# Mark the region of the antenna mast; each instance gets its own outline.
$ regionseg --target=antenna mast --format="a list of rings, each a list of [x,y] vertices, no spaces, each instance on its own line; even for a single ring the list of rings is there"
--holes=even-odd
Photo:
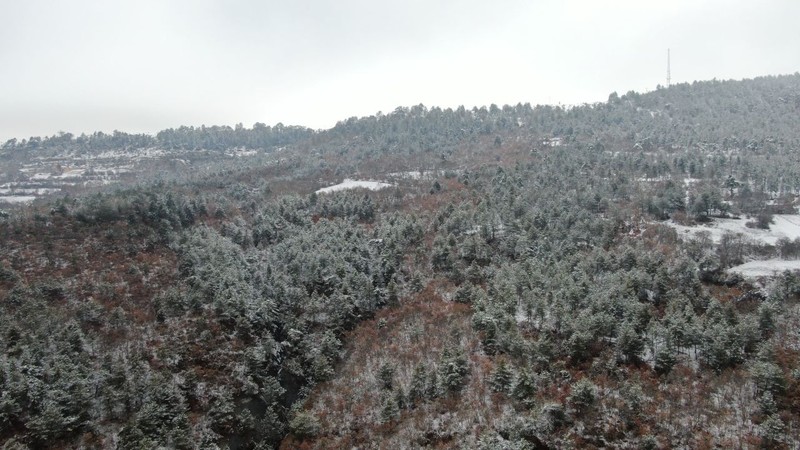
[[[669,87],[671,83],[670,63],[670,50],[668,47],[667,58],[667,72],[666,83],[667,87]]]

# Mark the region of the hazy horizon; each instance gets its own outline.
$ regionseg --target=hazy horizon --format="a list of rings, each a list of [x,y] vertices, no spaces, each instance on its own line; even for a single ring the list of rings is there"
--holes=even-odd
[[[796,73],[800,67],[800,37],[791,23],[800,13],[800,4],[788,1],[717,1],[644,4],[630,0],[607,2],[508,1],[497,3],[443,1],[432,4],[418,0],[389,5],[355,0],[340,2],[314,1],[307,4],[271,5],[248,0],[219,3],[208,0],[164,2],[151,1],[106,3],[88,0],[59,4],[38,1],[0,4],[0,12],[10,23],[0,30],[0,59],[6,64],[0,78],[0,141],[69,132],[74,134],[119,131],[152,134],[170,127],[276,123],[326,129],[349,117],[392,112],[397,106],[466,107],[524,103],[572,105],[605,101],[611,92],[646,92],[666,83],[666,51],[672,49],[672,84],[712,79],[727,80]]]

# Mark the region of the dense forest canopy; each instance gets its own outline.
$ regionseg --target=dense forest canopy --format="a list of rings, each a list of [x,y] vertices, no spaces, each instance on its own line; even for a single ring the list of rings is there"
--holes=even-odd
[[[313,133],[310,129],[296,126],[285,126],[279,123],[273,127],[260,123],[256,123],[249,130],[239,123],[233,128],[228,126],[194,127],[182,126],[176,129],[166,129],[157,133],[155,137],[145,134],[130,134],[118,131],[108,134],[99,131],[89,135],[83,134],[77,137],[70,133],[62,132],[50,137],[33,137],[19,141],[11,138],[3,145],[3,149],[20,151],[51,150],[73,150],[86,152],[121,149],[137,149],[153,147],[159,147],[171,149],[204,149],[223,150],[236,147],[263,148],[286,145],[308,137]]]
[[[94,133],[7,141],[0,152],[4,178],[18,184],[50,168],[39,158],[120,153],[159,148],[168,164],[137,165],[135,176],[85,193],[77,184],[48,198],[4,210],[0,220],[0,337],[0,438],[3,448],[489,448],[796,448],[800,441],[800,275],[790,271],[754,279],[737,268],[750,261],[791,262],[800,259],[800,238],[780,234],[777,223],[793,223],[800,186],[800,74],[739,81],[711,81],[676,85],[646,93],[610,94],[608,102],[570,107],[515,105],[446,109],[420,105],[343,121],[327,131],[279,125],[183,127],[161,131],[156,136]],[[387,181],[389,188],[317,192],[346,178]],[[740,220],[752,233],[721,230]]]
[[[762,77],[740,81],[709,81],[678,84],[643,94],[631,91],[623,95],[611,93],[607,102],[566,107],[527,104],[466,108],[428,108],[423,105],[399,107],[390,113],[340,121],[333,129],[316,131],[300,126],[254,124],[250,129],[243,126],[184,126],[162,130],[154,136],[116,131],[110,134],[100,132],[77,136],[63,132],[53,136],[8,140],[3,146],[4,150],[68,149],[97,150],[156,147],[189,149],[266,148],[289,145],[316,135],[323,137],[367,135],[391,143],[403,139],[413,146],[457,141],[467,135],[489,134],[517,128],[546,137],[560,137],[577,141],[596,139],[609,144],[619,141],[661,146],[707,143],[731,148],[780,139],[787,144],[797,144],[794,118],[800,99],[797,87],[799,74]]]

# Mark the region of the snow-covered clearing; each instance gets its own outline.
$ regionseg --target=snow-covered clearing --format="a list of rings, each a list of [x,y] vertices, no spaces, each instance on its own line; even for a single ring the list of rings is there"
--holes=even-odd
[[[652,183],[661,182],[672,180],[676,182],[680,180],[667,176],[660,176],[652,178],[646,177],[641,177],[637,178],[637,181],[642,182]],[[681,180],[687,186],[700,182],[702,179],[693,178],[688,177]]]
[[[388,177],[397,178],[404,178],[416,180],[432,177],[434,173],[433,171],[409,171],[405,172],[395,172],[387,174]]]
[[[432,179],[442,176],[453,175],[459,175],[463,173],[463,170],[459,169],[443,169],[439,170],[420,170],[401,172],[396,172],[388,173],[387,176],[391,178],[397,178],[417,180]]]
[[[315,192],[318,193],[327,193],[349,189],[360,188],[364,188],[372,190],[377,190],[393,186],[393,184],[375,181],[367,181],[346,179],[341,183],[320,189]]]
[[[800,260],[768,259],[770,260],[753,261],[737,266],[728,269],[729,272],[736,273],[746,277],[750,277],[754,278],[771,276],[782,272],[786,270],[794,271],[795,270],[800,270]]]
[[[776,245],[779,239],[784,238],[792,240],[800,238],[800,215],[775,215],[769,229],[765,230],[745,227],[745,223],[752,220],[748,218],[728,219],[716,219],[708,225],[688,226],[680,225],[673,222],[666,223],[676,230],[681,237],[694,237],[703,232],[707,232],[714,243],[719,243],[723,235],[727,233],[740,234],[756,242],[769,245]],[[774,258],[766,260],[748,262],[728,269],[732,273],[736,273],[748,278],[767,277],[788,270],[800,270],[800,260],[786,260]]]
[[[739,233],[756,241],[771,245],[775,245],[780,238],[787,238],[793,240],[800,237],[800,215],[775,215],[769,230],[765,230],[746,227],[745,223],[752,220],[747,218],[716,219],[708,225],[686,226],[675,223],[671,221],[666,223],[676,230],[680,236],[695,236],[701,232],[708,232],[715,243],[719,243],[724,233]]]
[[[237,157],[241,157],[254,156],[258,154],[257,150],[236,149],[234,150],[229,151],[225,152],[226,156]]]
[[[62,189],[56,188],[2,188],[0,190],[0,194],[6,195],[11,194],[38,195],[45,195],[59,192]]]
[[[0,196],[0,203],[26,203],[31,202],[38,197],[32,196]]]
[[[79,178],[83,176],[86,171],[86,169],[71,169],[65,171],[60,175],[56,175],[52,177],[55,178],[64,179],[73,178]]]

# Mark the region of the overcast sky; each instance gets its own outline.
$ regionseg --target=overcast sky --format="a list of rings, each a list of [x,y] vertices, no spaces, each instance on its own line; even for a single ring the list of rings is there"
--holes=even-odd
[[[604,101],[610,92],[647,91],[666,83],[666,52],[671,47],[673,83],[710,79],[750,78],[762,75],[796,73],[800,68],[800,0],[643,1],[475,0],[330,0],[285,1],[212,0],[0,0],[0,140],[54,134],[61,130],[75,133],[117,130],[154,133],[167,127],[264,122],[304,125],[314,128],[329,128],[339,120],[419,104],[446,107],[525,103],[574,104]]]

